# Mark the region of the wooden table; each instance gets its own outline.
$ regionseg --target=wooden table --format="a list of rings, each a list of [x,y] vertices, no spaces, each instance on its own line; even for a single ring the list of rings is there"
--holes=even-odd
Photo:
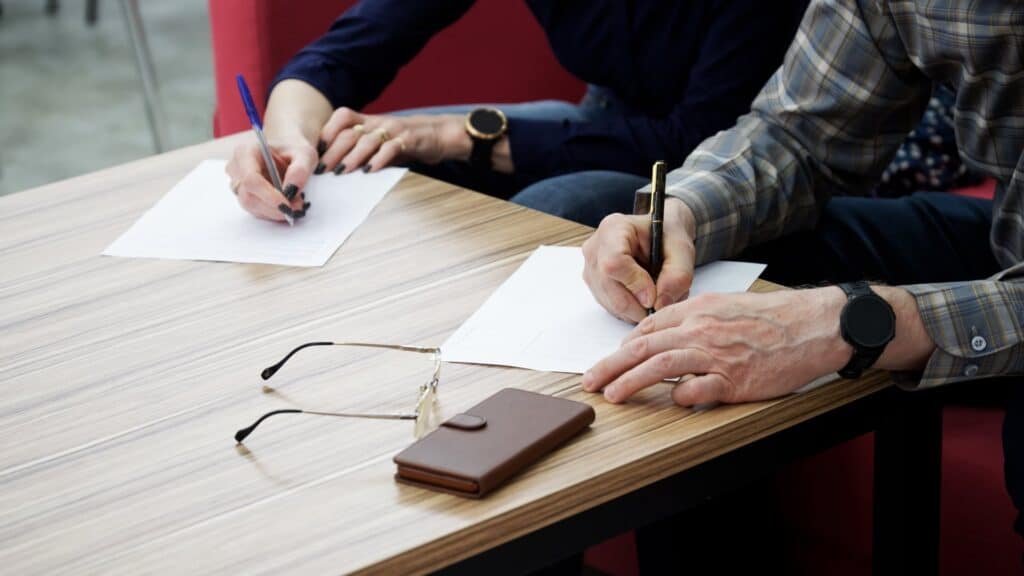
[[[257,373],[297,343],[318,339],[354,339],[438,346],[540,244],[580,245],[591,229],[409,173],[323,269],[100,257],[99,253],[202,158],[228,156],[235,140],[230,137],[0,199],[0,546],[0,565],[7,574],[67,572],[140,573],[364,572],[417,573],[440,569],[518,571],[568,553],[565,541],[582,545],[658,515],[634,514],[632,525],[616,510],[633,496],[689,478],[712,478],[716,465],[753,450],[763,460],[781,458],[785,429],[798,434],[784,445],[806,447],[879,427],[896,393],[880,373],[773,402],[722,407],[697,414],[672,405],[664,389],[650,391],[621,407],[579,390],[579,377],[490,367],[444,365],[441,388],[444,412],[452,415],[504,387],[515,386],[590,403],[598,414],[591,430],[483,501],[473,501],[396,484],[392,456],[412,440],[410,423],[285,416],[237,447],[231,434],[268,408],[288,403],[261,391]],[[369,369],[358,385],[388,400],[415,396],[416,382],[377,381]],[[896,518],[879,544],[900,557],[907,543],[887,544],[912,532],[911,520]],[[710,481],[661,506],[666,514],[723,482]],[[557,551],[546,549],[543,540],[559,527],[572,531]],[[836,415],[838,435],[800,431]],[[907,498],[906,488],[891,488],[894,500]],[[907,479],[905,466],[889,476]],[[596,514],[613,519],[596,524]]]

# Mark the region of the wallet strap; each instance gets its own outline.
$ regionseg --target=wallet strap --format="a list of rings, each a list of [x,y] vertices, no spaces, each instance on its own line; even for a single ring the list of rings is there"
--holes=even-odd
[[[465,430],[478,430],[486,427],[486,419],[476,415],[460,413],[441,424],[443,426],[456,429]]]

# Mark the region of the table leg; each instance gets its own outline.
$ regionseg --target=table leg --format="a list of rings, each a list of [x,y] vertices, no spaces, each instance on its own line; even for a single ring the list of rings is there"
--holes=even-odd
[[[881,415],[875,437],[873,567],[874,574],[937,574],[939,559],[940,477],[941,471],[942,423],[941,404],[933,393],[925,392],[906,392],[895,396]]]

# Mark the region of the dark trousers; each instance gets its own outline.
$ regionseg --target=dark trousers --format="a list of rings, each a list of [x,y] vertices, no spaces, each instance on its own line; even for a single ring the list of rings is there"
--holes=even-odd
[[[815,229],[748,249],[739,259],[766,263],[765,279],[793,286],[867,279],[893,284],[903,284],[981,279],[999,271],[988,244],[993,202],[943,193],[920,193],[893,199],[837,197],[829,201]],[[657,573],[667,558],[675,557],[690,568],[691,557],[715,558],[709,566],[721,569],[721,560],[733,563],[736,570],[759,569],[773,565],[769,555],[778,554],[773,539],[778,532],[768,519],[777,512],[770,497],[771,488],[762,478],[745,491],[637,532],[642,573]],[[1024,443],[1024,378],[1016,377],[1008,388],[1010,398],[1003,431],[1006,486],[1019,513],[1014,529],[1024,537]],[[990,383],[974,382],[957,385],[959,395],[970,394],[970,388],[988,387]],[[668,564],[670,572],[679,572],[679,562]]]

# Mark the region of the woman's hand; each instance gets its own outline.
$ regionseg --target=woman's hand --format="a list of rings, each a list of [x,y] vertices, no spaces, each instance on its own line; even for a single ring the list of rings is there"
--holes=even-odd
[[[260,148],[255,136],[250,136],[235,149],[226,170],[231,180],[231,187],[242,207],[255,216],[269,220],[284,221],[286,214],[298,218],[304,216],[309,205],[303,192],[309,178],[317,169],[318,157],[315,145],[319,131],[330,116],[331,106],[325,96],[304,82],[289,79],[281,82],[271,92],[264,116],[264,131],[279,173],[282,177],[282,191],[276,190],[271,183]]]
[[[335,110],[320,132],[322,155],[320,159],[322,170],[332,171],[337,174],[347,173],[359,169],[374,171],[401,162],[415,161],[426,164],[436,164],[444,160],[468,160],[473,145],[464,128],[464,115],[428,115],[406,116],[362,114],[344,107]]]
[[[282,177],[282,191],[276,190],[271,183],[259,144],[254,135],[236,147],[226,169],[231,181],[231,187],[243,208],[257,217],[275,221],[285,221],[285,215],[300,219],[311,205],[305,199],[304,189],[318,162],[317,152],[312,145],[302,138],[268,142],[279,173]]]

